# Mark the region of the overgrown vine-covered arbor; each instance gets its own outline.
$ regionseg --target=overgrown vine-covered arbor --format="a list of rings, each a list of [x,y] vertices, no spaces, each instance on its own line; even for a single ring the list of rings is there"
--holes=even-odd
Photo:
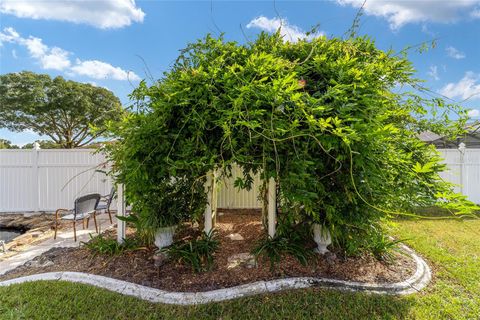
[[[203,214],[206,203],[204,184],[207,173],[213,170],[227,176],[233,164],[238,164],[244,170],[244,178],[235,182],[238,188],[249,188],[254,173],[260,173],[265,182],[272,177],[277,183],[279,212],[278,225],[279,234],[299,223],[320,223],[329,229],[334,237],[334,243],[352,253],[369,249],[370,243],[384,235],[379,222],[391,215],[410,212],[413,207],[435,205],[447,207],[459,214],[465,214],[476,208],[461,196],[453,193],[450,185],[440,179],[438,173],[444,169],[434,148],[417,139],[418,133],[426,129],[440,134],[455,135],[465,120],[466,113],[457,106],[447,105],[440,99],[427,100],[409,91],[419,88],[421,82],[413,77],[415,71],[403,52],[398,54],[379,50],[369,38],[342,39],[321,37],[310,41],[284,42],[280,35],[261,34],[255,41],[244,45],[210,37],[189,45],[180,55],[171,70],[149,87],[144,80],[131,96],[135,102],[131,113],[111,131],[121,141],[110,146],[108,151],[114,163],[118,180],[126,185],[126,196],[145,227],[153,228],[172,225],[184,219],[198,218]],[[454,123],[448,119],[454,111],[460,119]]]

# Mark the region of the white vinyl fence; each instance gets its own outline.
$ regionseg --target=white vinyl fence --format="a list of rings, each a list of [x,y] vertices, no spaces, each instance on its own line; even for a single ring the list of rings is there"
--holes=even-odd
[[[33,149],[31,150],[0,150],[0,212],[19,212],[42,211],[50,212],[60,208],[72,208],[75,198],[85,194],[92,193],[108,194],[112,184],[108,177],[94,169],[100,164],[105,163],[104,155],[94,153],[92,149]],[[218,198],[218,207],[225,208],[259,208],[261,205],[257,198],[258,189],[260,185],[260,177],[255,177],[252,191],[243,190],[239,191],[233,187],[233,182],[242,172],[234,168],[232,177],[221,183]]]
[[[54,211],[59,208],[72,208],[75,198],[85,194],[92,193],[108,194],[112,185],[104,173],[94,171],[95,167],[105,161],[101,154],[93,154],[93,150],[87,149],[33,149],[31,150],[0,150],[0,212]]]
[[[101,154],[95,154],[89,149],[36,149],[32,150],[0,150],[0,212],[54,211],[59,208],[71,208],[76,197],[90,193],[108,194],[111,187],[111,181],[102,173],[93,169],[106,161]],[[450,170],[442,174],[443,178],[458,185],[457,190],[468,196],[470,200],[480,204],[480,149],[466,149],[462,151],[455,149],[440,150]],[[260,208],[261,204],[258,198],[258,192],[261,182],[256,175],[251,191],[239,190],[233,187],[233,182],[242,172],[237,168],[233,168],[233,177],[226,179],[220,185],[218,197],[218,208]]]
[[[441,174],[442,178],[457,185],[456,191],[462,193],[467,196],[470,201],[480,204],[480,149],[472,149],[461,147],[458,149],[441,149],[439,150],[445,160],[444,163],[448,165],[449,170]]]
[[[234,187],[234,182],[237,177],[243,177],[242,171],[237,167],[232,167],[232,177],[227,178],[220,182],[217,201],[218,201],[217,207],[228,209],[244,209],[261,208],[262,204],[258,197],[259,195],[259,189],[262,183],[259,175],[254,176],[254,180],[250,191],[244,190],[240,190]]]

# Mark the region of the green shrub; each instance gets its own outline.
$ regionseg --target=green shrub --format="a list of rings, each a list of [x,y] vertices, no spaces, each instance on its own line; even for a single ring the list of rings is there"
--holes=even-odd
[[[153,243],[155,234],[157,228],[156,228],[148,223],[148,220],[140,218],[137,213],[132,212],[127,216],[115,216],[120,220],[125,222],[135,228],[136,232],[135,237],[140,244],[147,245]]]
[[[370,239],[366,245],[366,251],[371,253],[376,259],[389,262],[393,261],[394,257],[392,252],[399,249],[398,244],[406,239],[395,240],[382,233],[376,233],[376,236]]]
[[[208,233],[203,232],[201,236],[188,240],[183,240],[175,242],[170,246],[161,250],[166,254],[167,254],[168,258],[179,263],[190,266],[194,272],[198,273],[204,271],[210,270],[212,268],[214,261],[214,254],[217,250],[219,245],[219,240],[215,239],[217,231],[213,230]]]
[[[123,243],[119,244],[116,239],[107,237],[105,237],[102,233],[95,237],[90,234],[90,241],[81,243],[95,255],[109,255],[111,256],[120,254],[126,251],[136,250],[140,247],[139,242],[134,238],[125,238]]]
[[[307,265],[309,261],[312,261],[314,256],[313,247],[307,245],[312,242],[310,226],[307,224],[300,224],[287,227],[285,225],[281,225],[282,227],[278,229],[274,237],[267,236],[259,240],[251,252],[257,260],[262,259],[268,260],[270,263],[270,270],[273,272],[276,266],[281,260],[284,255],[290,255],[297,259],[302,265]]]
[[[336,229],[333,234],[333,246],[339,249],[346,256],[357,256],[365,253],[373,255],[377,260],[390,262],[393,258],[393,251],[399,249],[398,244],[404,240],[394,240],[387,236],[386,233],[380,225],[366,225],[361,227],[345,227]]]
[[[374,242],[380,229],[368,228],[390,217],[409,213],[413,207],[438,205],[459,215],[470,214],[478,208],[463,196],[454,193],[452,184],[443,181],[439,175],[446,167],[434,146],[421,142],[418,134],[427,130],[448,138],[460,135],[469,116],[462,107],[433,97],[422,86],[422,82],[414,77],[415,71],[404,50],[399,54],[378,49],[373,41],[367,37],[345,39],[320,37],[293,43],[284,41],[279,33],[272,35],[262,33],[256,40],[243,44],[207,37],[187,46],[169,71],[155,83],[141,82],[131,95],[134,105],[122,122],[111,125],[111,133],[119,142],[106,145],[106,154],[114,164],[112,173],[118,182],[125,184],[127,199],[146,226],[159,227],[201,217],[207,204],[204,186],[207,174],[215,170],[220,175],[229,176],[234,163],[242,168],[244,176],[234,182],[237,188],[250,188],[253,174],[260,173],[262,180],[275,179],[278,193],[278,209],[285,218],[277,224],[295,221],[321,224],[336,232],[337,242],[349,255],[364,250],[378,250],[379,246],[365,244],[363,238]],[[270,239],[269,247],[284,247],[283,240]]]

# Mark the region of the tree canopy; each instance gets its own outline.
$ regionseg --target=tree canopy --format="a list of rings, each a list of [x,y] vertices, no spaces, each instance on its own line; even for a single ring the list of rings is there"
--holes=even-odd
[[[118,180],[126,184],[126,196],[136,210],[152,221],[163,221],[172,215],[185,216],[185,210],[190,210],[190,217],[203,210],[205,202],[203,186],[207,172],[213,169],[228,177],[232,165],[236,164],[243,168],[244,178],[236,181],[236,187],[249,188],[253,173],[260,173],[265,182],[272,176],[277,183],[279,212],[278,228],[287,228],[295,223],[319,223],[330,229],[337,245],[350,252],[369,250],[374,238],[383,236],[381,220],[396,214],[408,214],[414,207],[436,205],[451,208],[456,214],[468,214],[477,207],[453,192],[453,186],[441,179],[439,174],[445,167],[434,147],[419,140],[418,134],[426,129],[444,135],[456,135],[467,118],[461,107],[447,104],[441,99],[427,99],[418,92],[422,82],[414,77],[415,71],[405,52],[381,51],[370,38],[341,39],[320,37],[310,41],[284,42],[280,35],[261,34],[255,41],[243,45],[208,36],[184,49],[169,72],[150,87],[144,80],[132,94],[136,112],[124,117],[121,125],[112,128],[112,133],[121,140],[108,148],[110,158],[115,161],[114,169]],[[179,197],[176,192],[189,190],[188,195],[183,194],[183,200],[188,202],[177,211],[168,203]],[[459,116],[457,121],[449,120],[453,113]]]
[[[112,92],[104,88],[65,79],[59,76],[52,79],[49,75],[32,73],[27,71],[0,75],[0,127],[5,127],[14,131],[21,131],[29,129],[39,134],[48,136],[56,144],[64,148],[74,148],[86,145],[102,134],[108,121],[119,119],[123,109],[119,100]]]
[[[37,142],[41,150],[42,149],[57,149],[62,148],[62,146],[50,140],[36,140],[35,142],[29,143],[26,144],[21,147],[23,149],[33,149],[35,145]]]
[[[19,149],[19,146],[12,144],[12,142],[8,140],[0,138],[0,149]]]

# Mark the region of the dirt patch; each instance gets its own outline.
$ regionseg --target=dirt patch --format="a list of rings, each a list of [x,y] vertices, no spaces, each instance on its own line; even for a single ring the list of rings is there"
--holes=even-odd
[[[160,267],[154,265],[155,248],[145,248],[111,257],[97,256],[85,248],[55,248],[0,277],[0,280],[4,280],[37,273],[57,271],[73,271],[84,272],[111,277],[161,289],[176,291],[205,291],[233,286],[256,281],[289,277],[308,276],[323,277],[371,283],[390,283],[402,281],[414,274],[415,262],[410,257],[395,252],[395,260],[391,263],[380,262],[367,255],[356,258],[339,258],[339,254],[331,253],[323,256],[317,255],[312,266],[303,266],[292,257],[284,257],[273,273],[268,262],[260,261],[255,265],[248,263],[231,268],[232,257],[250,252],[255,244],[264,234],[259,213],[244,212],[238,213],[228,212],[218,218],[217,228],[220,247],[215,256],[215,265],[212,270],[195,275],[190,268],[171,261]],[[184,229],[179,231],[176,237],[186,237],[191,231]],[[240,234],[244,240],[231,240],[230,234]],[[115,237],[114,231],[108,231],[107,236]]]

